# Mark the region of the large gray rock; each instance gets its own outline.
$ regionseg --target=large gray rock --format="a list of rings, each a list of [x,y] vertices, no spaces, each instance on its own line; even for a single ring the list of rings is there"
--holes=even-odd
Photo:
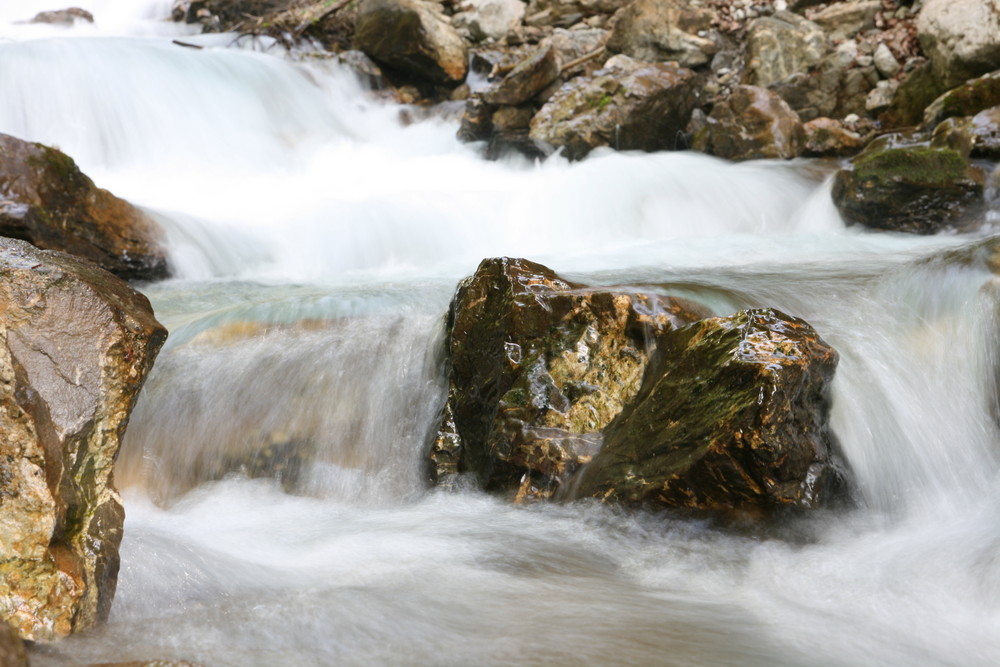
[[[622,53],[638,60],[654,62],[663,61],[675,61],[686,68],[706,64],[719,49],[714,40],[698,35],[712,29],[713,12],[709,9],[692,6],[688,3],[677,0],[636,0],[617,14],[614,26],[606,46],[608,53]]]
[[[917,24],[918,38],[923,49],[931,59],[935,72],[944,85],[950,87],[981,74],[1000,69],[1000,3],[995,0],[927,0],[918,17]]]
[[[449,396],[431,452],[433,480],[444,483],[453,473],[472,472],[486,489],[516,493],[518,499],[549,497],[580,464],[589,460],[599,446],[599,433],[637,393],[652,341],[658,334],[708,316],[708,311],[690,302],[624,288],[590,288],[563,280],[548,268],[523,259],[499,258],[483,260],[475,274],[461,283],[452,302],[448,322]]]
[[[467,31],[472,39],[476,41],[487,40],[500,40],[509,32],[521,22],[525,12],[526,4],[520,0],[465,0],[461,5],[461,11],[452,17],[453,24],[457,29]]]
[[[124,512],[111,475],[132,406],[167,332],[155,320],[147,299],[120,280],[93,265],[60,253],[42,251],[22,241],[0,238],[0,424],[4,436],[0,443],[0,619],[9,622],[26,640],[49,641],[89,628],[108,614],[115,589]]]
[[[565,149],[563,154],[572,159],[581,158],[596,146],[608,146],[621,150],[653,150],[673,149],[688,122],[696,102],[695,73],[673,63],[642,63],[623,55],[617,55],[608,60],[603,69],[590,76],[582,76],[569,81],[553,95],[532,120],[530,134],[532,139]]]
[[[767,159],[787,159],[801,155],[805,146],[805,135],[802,122],[788,104],[772,91],[754,86],[738,86],[729,97],[715,105],[708,119],[708,125],[695,139],[695,149],[732,160]]]
[[[96,186],[77,166],[70,157],[56,149],[0,134],[0,235],[29,241],[42,248],[63,251],[91,261],[123,278],[148,280],[164,278],[169,273],[162,245],[163,233],[157,224],[147,215],[127,202]]]
[[[746,83],[759,86],[767,86],[798,73],[805,73],[820,63],[828,49],[828,38],[821,27],[796,14],[783,10],[771,16],[754,20],[749,27],[746,40],[747,57],[746,72]]]
[[[771,309],[753,309],[722,318],[710,318],[661,335],[637,395],[604,431],[602,450],[570,481],[574,495],[655,507],[671,507],[754,516],[767,515],[783,508],[814,508],[845,500],[848,487],[829,422],[829,388],[839,356],[806,322]]]
[[[359,8],[355,26],[355,45],[376,61],[434,82],[445,83],[456,83],[465,79],[468,62],[467,45],[437,4],[420,0],[364,0]]]

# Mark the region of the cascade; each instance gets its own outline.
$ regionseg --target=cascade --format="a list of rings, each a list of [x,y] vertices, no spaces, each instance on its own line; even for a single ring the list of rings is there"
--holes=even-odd
[[[619,663],[736,664],[907,664],[994,664],[1000,660],[1000,466],[996,417],[997,281],[990,269],[990,233],[912,237],[846,228],[830,200],[829,167],[811,161],[728,163],[698,154],[597,151],[584,161],[508,159],[490,163],[455,138],[455,123],[443,118],[404,123],[398,105],[374,101],[349,71],[333,62],[299,62],[234,46],[164,20],[170,1],[80,0],[97,21],[68,27],[17,24],[50,6],[45,0],[0,6],[0,132],[64,149],[100,185],[144,208],[165,227],[175,278],[142,287],[170,335],[132,417],[117,472],[128,512],[117,596],[109,624],[92,634],[33,651],[33,665],[182,657],[211,665]],[[441,365],[443,317],[456,283],[487,256],[530,257],[581,283],[646,285],[700,301],[720,315],[751,306],[773,306],[808,320],[842,356],[833,388],[833,429],[859,484],[859,510],[805,521],[795,541],[729,534],[696,522],[581,503],[517,508],[469,489],[426,491],[422,463],[426,438],[446,391]],[[171,42],[181,34],[207,47],[192,50]]]

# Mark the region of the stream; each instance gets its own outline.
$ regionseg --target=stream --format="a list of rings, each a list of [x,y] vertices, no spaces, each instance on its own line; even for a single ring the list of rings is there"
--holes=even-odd
[[[409,121],[399,106],[374,100],[347,67],[317,57],[288,58],[279,47],[169,23],[170,0],[77,0],[97,21],[70,27],[19,23],[51,7],[50,0],[20,0],[0,5],[0,132],[62,148],[100,186],[144,208],[163,225],[176,278],[140,286],[170,334],[133,412],[116,473],[127,513],[117,594],[109,623],[93,632],[31,651],[32,666],[162,659],[194,660],[208,667],[260,665],[1000,665],[1000,410],[996,387],[1000,348],[995,213],[976,234],[918,237],[846,228],[830,199],[831,163],[812,161],[729,163],[698,154],[596,151],[584,161],[483,160],[476,146],[458,142],[455,119]],[[423,469],[427,443],[446,390],[442,355],[444,316],[456,284],[487,256],[529,257],[580,283],[637,285],[699,301],[721,316],[749,306],[771,306],[807,320],[842,355],[833,387],[832,425],[859,486],[860,508],[847,513],[816,513],[780,535],[734,533],[667,513],[629,512],[591,502],[514,506],[468,487],[428,490]]]

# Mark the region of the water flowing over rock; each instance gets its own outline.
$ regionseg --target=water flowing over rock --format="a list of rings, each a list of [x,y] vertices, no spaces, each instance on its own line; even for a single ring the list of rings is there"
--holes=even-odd
[[[783,80],[796,73],[804,73],[818,64],[826,53],[828,46],[827,36],[819,26],[800,16],[784,10],[771,16],[755,20],[749,27],[746,40],[747,58],[747,84],[765,86]]]
[[[438,83],[455,83],[463,81],[467,72],[468,53],[466,44],[436,3],[419,0],[364,0],[359,9],[355,27],[355,42],[358,48],[380,63]]]
[[[982,200],[982,180],[961,152],[952,148],[923,146],[883,146],[875,142],[853,160],[850,166],[838,172],[835,178],[832,193],[835,204],[848,224],[858,223],[873,228],[922,234],[932,234],[945,229],[962,226],[969,208]]]
[[[994,0],[927,0],[918,18],[917,25],[918,35],[921,45],[930,58],[936,73],[945,85],[954,86],[969,78],[1000,68],[1000,5]]]
[[[582,158],[595,147],[608,146],[621,150],[659,150],[676,148],[678,136],[682,133],[696,104],[695,73],[673,63],[643,63],[618,54],[607,61],[604,68],[589,76],[578,77],[568,82],[553,95],[532,120],[530,136],[534,139],[563,149],[563,154],[572,159]]]
[[[607,43],[608,53],[622,53],[638,60],[654,62],[663,61],[676,61],[684,67],[693,67],[705,64],[719,49],[714,40],[698,35],[711,29],[714,13],[709,9],[674,0],[637,0],[616,14],[614,27]]]
[[[661,335],[637,396],[605,430],[603,448],[572,482],[574,495],[655,507],[671,507],[765,515],[784,507],[820,507],[843,498],[847,487],[828,420],[828,391],[839,357],[806,322],[769,309],[753,309],[722,318],[713,318]]]
[[[167,332],[155,320],[148,301],[120,280],[86,262],[58,253],[43,251],[19,240],[0,239],[0,296],[4,305],[0,321],[0,387],[3,397],[0,419],[5,436],[0,446],[0,618],[10,622],[24,639],[50,641],[88,628],[107,617],[115,589],[124,514],[121,501],[112,483],[113,466],[133,404]]]
[[[738,86],[730,97],[715,105],[708,119],[708,124],[695,139],[695,148],[731,160],[778,158],[788,159],[800,155],[805,145],[805,136],[802,123],[798,116],[780,96],[769,90],[755,86]]]
[[[64,251],[91,261],[125,279],[151,280],[165,278],[168,272],[166,259],[160,244],[162,233],[157,224],[143,212],[105,190],[97,188],[69,156],[53,148],[27,142],[0,133],[0,235],[25,240],[45,249]]]
[[[647,361],[648,349],[655,334],[707,317],[708,311],[688,301],[623,289],[591,288],[568,282],[545,267],[522,259],[484,259],[474,275],[461,283],[451,305],[448,322],[450,374],[449,398],[431,454],[433,478],[440,481],[457,472],[473,472],[484,487],[491,490],[518,490],[518,497],[551,495],[561,479],[598,451],[601,431],[636,393]]]

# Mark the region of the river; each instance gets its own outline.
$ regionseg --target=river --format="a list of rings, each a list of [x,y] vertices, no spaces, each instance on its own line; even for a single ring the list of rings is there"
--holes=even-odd
[[[316,57],[292,62],[277,50],[168,23],[169,1],[79,0],[98,20],[71,28],[16,23],[52,6],[45,0],[23,0],[0,7],[0,132],[58,146],[100,185],[148,210],[166,229],[174,279],[140,286],[171,333],[133,413],[117,471],[127,513],[117,597],[107,626],[53,646],[32,648],[33,666],[169,658],[224,665],[1000,665],[1000,437],[997,424],[998,312],[992,217],[974,234],[913,237],[846,228],[829,199],[830,164],[806,161],[731,164],[697,154],[596,152],[585,161],[486,160],[455,139],[455,120],[406,121],[399,106],[373,100],[349,71]],[[587,502],[517,507],[465,487],[442,492],[426,488],[423,466],[427,437],[443,400],[443,316],[456,284],[486,256],[525,256],[582,283],[640,285],[703,302],[719,315],[764,304],[806,319],[842,354],[833,389],[832,424],[859,485],[858,510],[818,514],[775,534],[735,534],[666,514],[632,513]],[[311,453],[305,462],[260,453],[304,443]],[[241,456],[267,475],[254,479],[224,472]]]

